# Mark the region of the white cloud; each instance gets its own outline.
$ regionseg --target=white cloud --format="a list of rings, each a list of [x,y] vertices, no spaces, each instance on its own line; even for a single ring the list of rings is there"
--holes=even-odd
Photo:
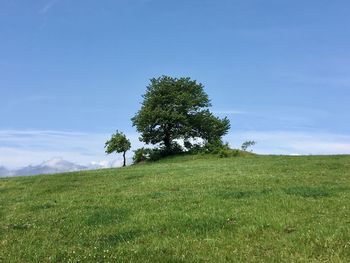
[[[230,115],[243,114],[247,113],[244,111],[236,110],[230,109],[232,110],[215,110],[211,111],[215,114],[224,115]]]
[[[324,132],[302,131],[236,131],[224,138],[230,143],[230,146],[239,148],[242,143],[247,140],[254,140],[258,142],[253,148],[255,152],[263,154],[286,154],[290,155],[325,154],[350,154],[350,135],[337,134]]]
[[[30,165],[38,165],[45,161],[57,156],[72,163],[90,167],[114,167],[122,165],[122,155],[118,154],[106,155],[104,151],[105,142],[112,134],[51,131],[28,131],[0,130],[0,166],[4,166],[10,170]],[[232,130],[230,134],[224,138],[232,147],[239,148],[242,143],[247,140],[254,140],[258,142],[253,148],[254,152],[264,154],[287,154],[291,155],[312,154],[350,154],[350,135],[304,131],[236,131]],[[144,145],[138,141],[138,134],[134,133],[125,135],[131,140],[133,150]],[[130,164],[133,152],[129,150],[127,154],[128,162]]]
[[[93,133],[66,132],[56,131],[28,131],[0,130],[0,166],[4,166],[11,169],[15,169],[29,165],[37,165],[48,159],[58,156],[71,162],[87,166],[93,163],[109,163],[105,166],[119,166],[122,162],[122,156],[116,154],[106,155],[104,149],[105,142],[109,138],[111,134]],[[137,134],[125,134],[131,141],[133,150],[143,145],[139,142]],[[132,151],[128,151],[127,156],[129,160],[132,155]]]

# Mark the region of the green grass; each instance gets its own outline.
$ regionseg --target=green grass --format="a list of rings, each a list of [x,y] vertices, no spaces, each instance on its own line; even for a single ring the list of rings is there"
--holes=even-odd
[[[350,262],[350,156],[311,156],[297,157],[275,156],[248,156],[222,159],[212,156],[184,156],[166,159],[156,163],[134,166],[125,168],[54,175],[0,179],[0,262]]]

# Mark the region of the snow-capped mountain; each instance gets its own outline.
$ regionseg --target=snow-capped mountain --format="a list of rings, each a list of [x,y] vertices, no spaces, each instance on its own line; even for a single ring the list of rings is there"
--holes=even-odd
[[[84,170],[88,169],[88,167],[80,165],[67,161],[66,161],[61,158],[54,158],[37,165],[31,165],[14,171],[14,175],[28,175],[45,174],[49,174],[67,172],[75,171]]]
[[[11,171],[2,166],[0,168],[0,177],[17,176],[25,176],[41,174],[51,174],[67,172],[71,172],[83,170],[92,170],[106,168],[116,167],[115,162],[102,161],[100,162],[93,162],[85,166],[81,165],[71,162],[56,157],[42,163],[38,165],[31,165],[15,170]]]

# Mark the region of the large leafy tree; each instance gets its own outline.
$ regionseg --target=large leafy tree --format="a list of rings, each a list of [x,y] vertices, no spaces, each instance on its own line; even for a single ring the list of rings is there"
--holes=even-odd
[[[131,148],[131,144],[124,134],[125,133],[119,132],[117,129],[116,133],[111,136],[110,140],[108,140],[105,144],[105,152],[108,154],[110,154],[114,152],[121,153],[123,153],[123,166],[126,166],[126,159],[125,155],[127,151]]]
[[[220,140],[222,136],[226,134],[230,128],[230,124],[228,118],[221,119],[213,115],[208,109],[211,105],[208,96],[205,92],[202,84],[188,78],[174,78],[167,76],[151,79],[145,94],[143,96],[143,100],[141,108],[132,119],[133,124],[141,134],[140,140],[146,143],[156,144],[160,143],[165,147],[167,151],[171,151],[175,139],[180,139],[201,138],[208,142]]]

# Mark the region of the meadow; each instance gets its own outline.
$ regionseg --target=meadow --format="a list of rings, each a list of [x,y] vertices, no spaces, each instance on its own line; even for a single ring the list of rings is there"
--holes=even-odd
[[[0,180],[0,262],[236,262],[350,262],[350,156],[253,156],[222,158],[210,155],[195,155],[169,158],[153,163],[136,165],[123,168],[28,177],[6,178]]]

